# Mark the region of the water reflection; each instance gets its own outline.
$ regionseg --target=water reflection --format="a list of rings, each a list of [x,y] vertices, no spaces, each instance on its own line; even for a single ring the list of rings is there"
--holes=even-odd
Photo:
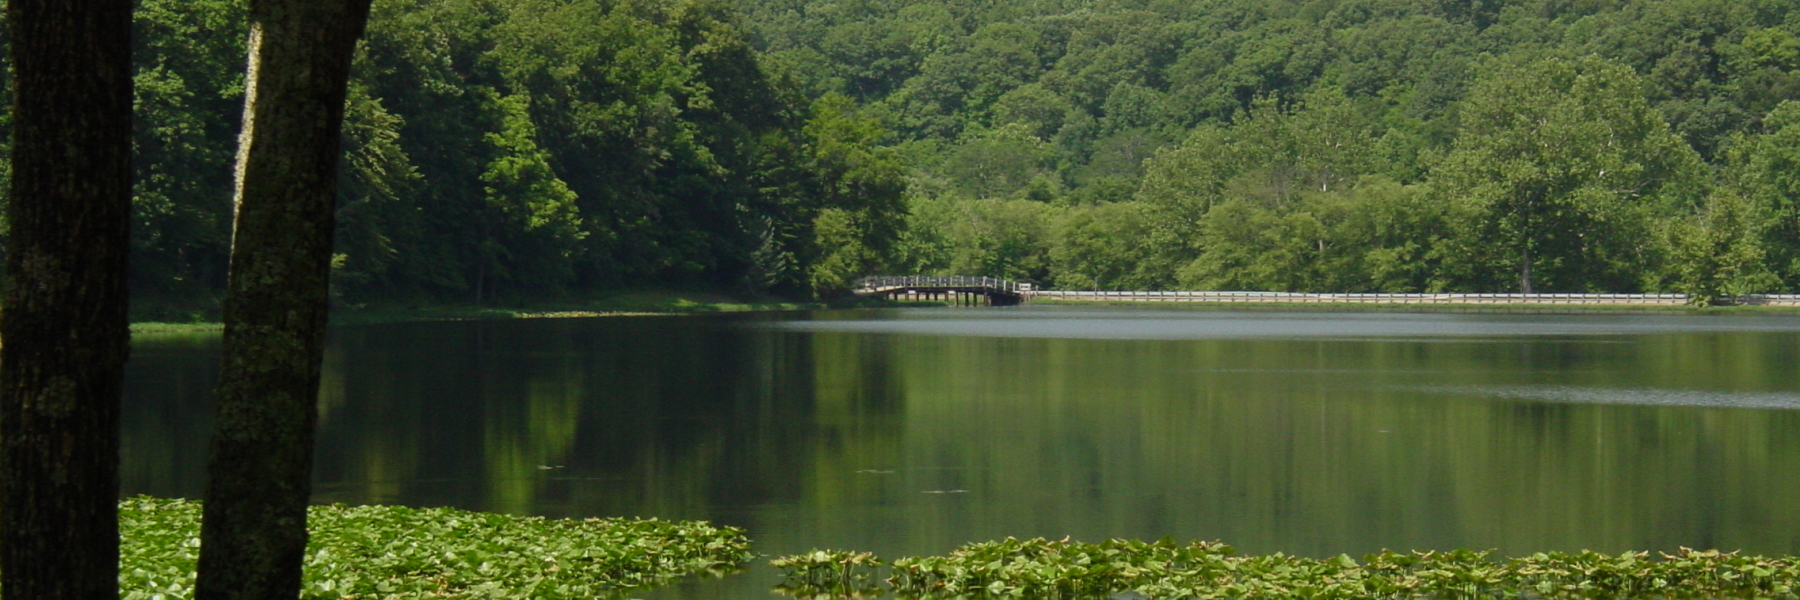
[[[1150,312],[926,310],[896,312],[402,324],[334,331],[322,401],[317,500],[435,505],[557,516],[630,515],[710,519],[747,528],[765,554],[832,546],[898,554],[938,553],[965,541],[1011,536],[1222,539],[1248,551],[1325,555],[1391,548],[1491,547],[1504,552],[1716,547],[1762,553],[1800,553],[1800,432],[1800,376],[1793,367],[1800,320],[1759,318],[1222,314]],[[207,390],[216,368],[216,341],[140,343],[128,382],[127,491],[197,496]],[[763,570],[749,576],[677,587],[657,597],[723,598],[762,594],[773,578]]]

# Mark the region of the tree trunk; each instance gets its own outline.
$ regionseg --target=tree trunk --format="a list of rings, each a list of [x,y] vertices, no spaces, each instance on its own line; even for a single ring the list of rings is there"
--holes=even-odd
[[[7,215],[11,230],[0,351],[0,528],[0,584],[11,599],[117,599],[119,402],[129,339],[126,282],[131,189],[131,0],[11,0],[8,5],[14,89],[11,187]]]
[[[1532,261],[1529,244],[1524,246],[1522,253],[1521,290],[1523,294],[1533,294],[1532,277]]]
[[[210,454],[196,595],[200,599],[291,600],[298,595],[305,545],[318,385],[326,322],[337,166],[346,87],[353,50],[367,19],[369,0],[252,0],[246,106],[237,166],[236,219],[225,313],[224,362],[216,394],[218,413]]]

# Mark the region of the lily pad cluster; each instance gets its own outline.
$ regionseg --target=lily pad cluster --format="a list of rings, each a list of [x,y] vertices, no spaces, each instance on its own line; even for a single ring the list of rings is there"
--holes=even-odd
[[[309,513],[310,540],[306,558],[302,599],[417,598],[447,599],[568,598],[608,597],[691,574],[728,572],[754,557],[742,530],[703,523],[624,518],[561,520],[480,513],[444,508],[333,505],[312,507]],[[199,547],[200,504],[192,501],[137,497],[120,502],[122,600],[174,600],[191,598]]]
[[[1322,559],[1284,555],[1238,555],[1232,547],[1218,542],[1195,542],[1110,540],[1098,543],[1010,538],[965,545],[944,556],[899,558],[889,562],[867,553],[821,551],[771,560],[787,577],[777,590],[800,598],[841,598],[892,594],[906,598],[945,598],[1366,599],[1559,598],[1578,599],[1799,598],[1800,560],[1687,549],[1653,558],[1647,553],[1541,553],[1498,561],[1489,552],[1381,552],[1357,560],[1346,555]]]

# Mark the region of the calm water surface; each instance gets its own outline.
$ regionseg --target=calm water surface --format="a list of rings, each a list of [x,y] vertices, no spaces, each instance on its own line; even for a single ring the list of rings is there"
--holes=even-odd
[[[394,324],[337,329],[326,361],[316,481],[317,502],[391,503],[567,517],[626,515],[708,520],[747,528],[761,553],[778,554],[827,547],[900,555],[942,553],[964,542],[1009,536],[1219,539],[1245,550],[1319,556],[1393,549],[1470,547],[1519,554],[1544,550],[1722,548],[1763,554],[1800,552],[1800,317],[1325,314],[1025,308],[958,309]],[[139,341],[128,373],[124,480],[127,493],[198,497],[218,349],[216,336]],[[777,576],[765,566],[746,574],[681,584],[645,595],[665,599],[766,597]]]

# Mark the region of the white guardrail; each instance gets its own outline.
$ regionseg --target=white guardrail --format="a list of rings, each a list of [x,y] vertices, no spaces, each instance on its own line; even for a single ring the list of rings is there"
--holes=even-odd
[[[866,294],[904,294],[925,290],[1012,294],[1024,300],[1040,299],[1068,301],[1250,303],[1336,303],[1497,305],[1512,304],[1535,305],[1687,305],[1691,298],[1686,294],[1530,294],[1508,293],[1305,293],[1238,291],[1084,291],[1036,289],[1031,283],[992,277],[958,276],[870,276],[857,281],[856,292]],[[1716,303],[1755,306],[1800,306],[1800,294],[1746,294],[1721,299]]]
[[[1219,303],[1359,303],[1382,304],[1482,304],[1657,305],[1685,305],[1690,301],[1687,294],[1563,294],[1391,293],[1308,293],[1217,291],[1078,291],[1040,290],[1029,293],[1031,298],[1076,301],[1204,302]],[[1773,306],[1800,306],[1800,294],[1751,294],[1731,298],[1721,304]]]

